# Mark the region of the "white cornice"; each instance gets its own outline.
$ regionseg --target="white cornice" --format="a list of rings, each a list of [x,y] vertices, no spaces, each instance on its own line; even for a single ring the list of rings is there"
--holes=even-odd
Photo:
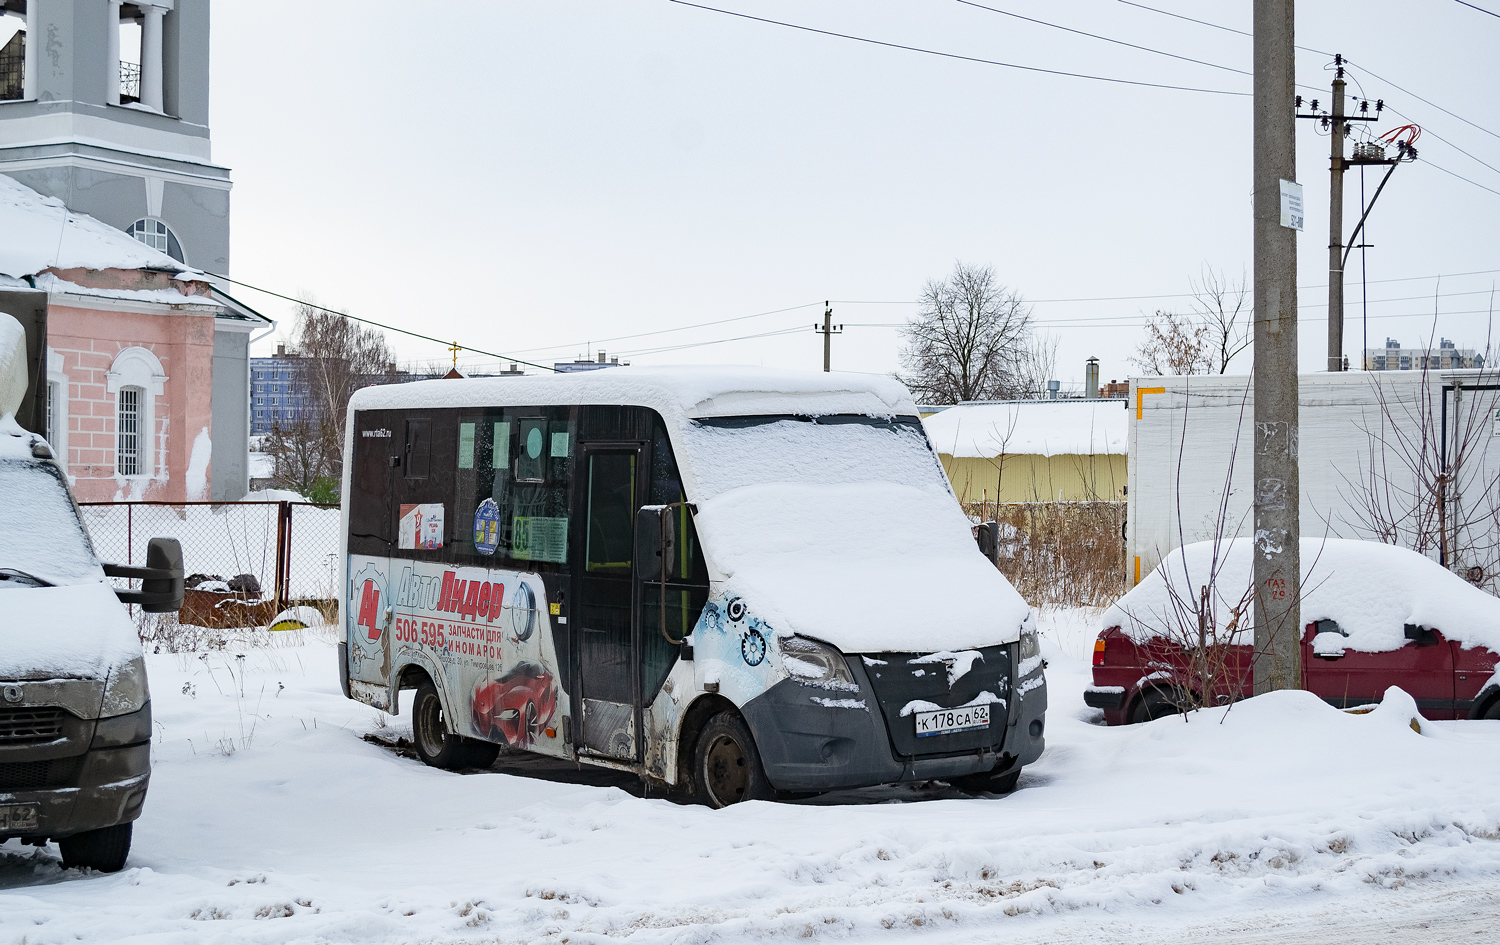
[[[0,113],[0,147],[22,147],[66,143],[85,144],[200,164],[211,164],[209,138],[156,128],[65,110],[16,117]]]

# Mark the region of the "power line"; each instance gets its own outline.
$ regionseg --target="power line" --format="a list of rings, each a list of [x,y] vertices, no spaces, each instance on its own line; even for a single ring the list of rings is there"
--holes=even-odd
[[[428,341],[446,345],[457,343],[452,341],[447,341],[334,310],[257,286],[219,274],[207,272],[210,276],[277,298],[291,302],[354,321]],[[551,371],[555,368],[527,361],[508,355],[485,351],[467,346],[462,346],[463,350],[471,351],[478,354],[523,364],[543,370]]]
[[[1448,115],[1496,138],[1500,138],[1500,134],[1467,119],[1419,95],[1376,73],[1367,67],[1346,58],[1345,64],[1354,66],[1379,81],[1383,82],[1399,91],[1443,112]]]
[[[803,332],[807,329],[800,325],[795,327],[784,328],[756,334],[675,345],[621,352],[619,356],[641,356],[739,341],[756,339]]]
[[[606,343],[616,341],[695,329],[784,313],[818,305],[815,301],[780,309],[683,326],[599,339],[592,339],[570,345],[556,345],[519,350],[529,353],[574,349],[580,344]]]
[[[667,0],[672,3],[706,11],[831,37],[840,38],[858,42],[980,64],[985,64],[1023,71],[1142,87],[1244,97],[1249,97],[1251,93],[1226,90],[1183,86],[1126,79],[1115,77],[1078,73],[981,58],[885,41],[797,24],[704,5],[683,0]]]
[[[1450,141],[1429,128],[1424,126],[1422,130],[1424,134],[1428,134],[1464,155],[1491,170],[1500,173],[1500,169],[1481,159]],[[1403,114],[1395,108],[1387,104],[1385,108],[1408,122],[1413,120]]]
[[[1467,119],[1419,95],[1376,73],[1371,69],[1346,58],[1345,65],[1356,65],[1371,77],[1385,83],[1395,89],[1445,113],[1452,117],[1500,139],[1500,134]],[[1150,6],[1130,0],[1119,0],[1119,2],[1148,11],[1246,37],[1251,37],[1253,33]],[[1325,56],[1332,56],[1335,54],[1310,47],[1298,45],[1296,49]]]
[[[1194,298],[1198,293],[1164,293],[1158,294],[1106,297],[1090,297],[1043,299],[1025,299],[1025,304],[1040,304],[1115,301],[1130,301],[1173,298]],[[1500,269],[1492,269],[1454,273],[1444,273],[1416,276],[1369,280],[1369,284],[1383,284],[1388,283],[1457,278],[1474,275],[1484,275],[1500,273]],[[913,305],[918,304],[917,300],[906,299],[904,300],[833,300],[835,304],[890,304]],[[1327,283],[1300,285],[1299,290],[1306,289],[1327,288]],[[1251,294],[1247,288],[1247,299]]]
[[[1463,176],[1434,163],[1429,159],[1423,159],[1423,163],[1453,177],[1496,195],[1500,197],[1500,191],[1484,185]]]
[[[1500,14],[1468,2],[1465,0],[1455,0],[1461,5],[1495,17],[1500,18]]]
[[[956,0],[957,3],[1028,22],[1158,55],[1178,60],[1247,76],[1253,75],[1250,71],[1184,56],[1165,51],[1064,26],[978,3],[973,0]]]

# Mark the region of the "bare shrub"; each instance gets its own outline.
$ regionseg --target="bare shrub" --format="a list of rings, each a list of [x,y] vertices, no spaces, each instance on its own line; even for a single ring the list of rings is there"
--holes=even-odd
[[[1125,516],[1124,502],[1079,502],[969,503],[965,510],[976,520],[1000,523],[999,568],[1028,602],[1064,606],[1108,606],[1124,592],[1125,551],[1122,533]]]

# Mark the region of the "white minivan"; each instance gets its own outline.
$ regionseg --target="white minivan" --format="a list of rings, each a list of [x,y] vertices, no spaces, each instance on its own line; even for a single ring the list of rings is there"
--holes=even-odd
[[[175,539],[151,539],[145,568],[104,565],[97,559],[63,472],[42,436],[23,430],[14,417],[20,390],[25,390],[24,361],[12,355],[21,329],[9,315],[0,314],[0,372],[0,535],[6,536],[0,555],[0,800],[0,841],[15,838],[39,846],[53,839],[60,847],[64,866],[114,871],[125,866],[134,822],[141,814],[150,774],[151,708],[141,644],[124,602],[137,604],[150,612],[176,611],[184,598],[181,552]],[[106,577],[143,579],[140,590],[116,590]]]
[[[633,772],[648,782],[689,792],[708,805],[901,781],[944,779],[974,789],[1004,792],[1042,751],[1046,690],[1033,619],[1024,601],[978,548],[905,388],[888,378],[721,368],[621,368],[566,375],[435,381],[364,389],[350,403],[343,498],[346,578],[342,667],[347,696],[396,713],[400,691],[411,690],[415,750],[429,765],[487,766],[501,745]]]

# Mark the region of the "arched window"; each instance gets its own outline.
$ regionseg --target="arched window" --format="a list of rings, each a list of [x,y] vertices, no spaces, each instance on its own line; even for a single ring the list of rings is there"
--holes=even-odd
[[[164,393],[166,377],[159,359],[149,350],[141,346],[123,349],[115,358],[106,376],[106,387],[116,398],[116,475],[123,477],[150,477],[155,473],[154,410],[156,398]]]
[[[178,239],[173,231],[161,220],[150,218],[143,218],[130,225],[126,230],[127,234],[156,250],[170,256],[179,262],[185,263],[185,257]]]

